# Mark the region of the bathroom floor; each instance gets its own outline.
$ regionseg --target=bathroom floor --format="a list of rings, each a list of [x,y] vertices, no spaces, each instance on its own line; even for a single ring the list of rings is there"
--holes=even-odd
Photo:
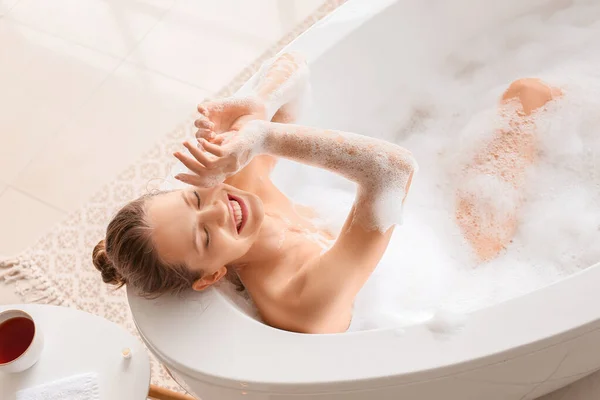
[[[24,250],[66,215],[80,206],[91,194],[133,161],[159,137],[167,133],[195,110],[195,105],[228,83],[240,71],[322,4],[323,0],[114,0],[0,0],[0,177],[0,256],[13,256]],[[10,286],[0,282],[0,305],[20,301]],[[104,162],[91,161],[88,154],[105,154]]]

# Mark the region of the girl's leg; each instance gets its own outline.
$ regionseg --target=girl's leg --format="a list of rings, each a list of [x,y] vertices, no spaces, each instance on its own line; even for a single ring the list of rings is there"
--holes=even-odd
[[[267,66],[261,75],[254,91],[259,99],[265,104],[267,117],[274,122],[287,123],[291,123],[295,121],[297,107],[308,86],[308,77],[309,71],[305,60],[300,54],[291,52],[292,53],[285,53],[276,58],[273,63]]]
[[[526,175],[530,166],[535,163],[537,155],[537,145],[535,127],[531,117],[532,113],[541,108],[551,100],[561,96],[561,91],[548,85],[538,79],[528,78],[514,81],[504,93],[500,102],[499,111],[509,122],[509,128],[497,131],[492,138],[475,156],[465,169],[464,176],[458,189],[455,214],[458,224],[480,261],[490,261],[511,242],[517,227],[517,213],[526,179]]]

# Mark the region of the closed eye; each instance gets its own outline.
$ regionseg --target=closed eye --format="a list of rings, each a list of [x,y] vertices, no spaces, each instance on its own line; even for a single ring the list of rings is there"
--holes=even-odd
[[[206,235],[206,240],[205,245],[207,249],[210,243],[210,236],[208,231],[206,227],[207,226],[204,226],[204,230]]]
[[[197,192],[195,190],[194,192],[195,197],[196,195],[198,206],[199,209],[201,204],[200,198]]]

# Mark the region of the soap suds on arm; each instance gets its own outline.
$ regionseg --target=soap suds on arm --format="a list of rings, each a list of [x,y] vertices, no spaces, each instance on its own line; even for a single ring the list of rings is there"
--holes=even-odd
[[[285,124],[269,123],[253,121],[248,129],[260,132],[265,136],[257,150],[306,164],[322,168],[338,174],[358,184],[357,209],[356,222],[367,229],[385,231],[393,225],[402,223],[402,205],[405,198],[413,175],[417,168],[417,162],[408,150],[400,146],[378,139],[352,133]]]

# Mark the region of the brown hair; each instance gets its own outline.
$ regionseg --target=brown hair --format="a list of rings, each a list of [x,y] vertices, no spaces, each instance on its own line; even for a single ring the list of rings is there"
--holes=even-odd
[[[151,239],[150,228],[146,220],[146,203],[148,199],[165,192],[158,192],[145,195],[125,205],[110,222],[107,228],[105,239],[100,241],[95,247],[92,254],[94,266],[100,271],[104,282],[115,285],[119,288],[126,284],[131,286],[141,295],[148,298],[154,298],[166,293],[180,293],[184,290],[192,287],[193,282],[200,278],[203,273],[191,271],[184,265],[169,265],[162,261],[156,252]]]

